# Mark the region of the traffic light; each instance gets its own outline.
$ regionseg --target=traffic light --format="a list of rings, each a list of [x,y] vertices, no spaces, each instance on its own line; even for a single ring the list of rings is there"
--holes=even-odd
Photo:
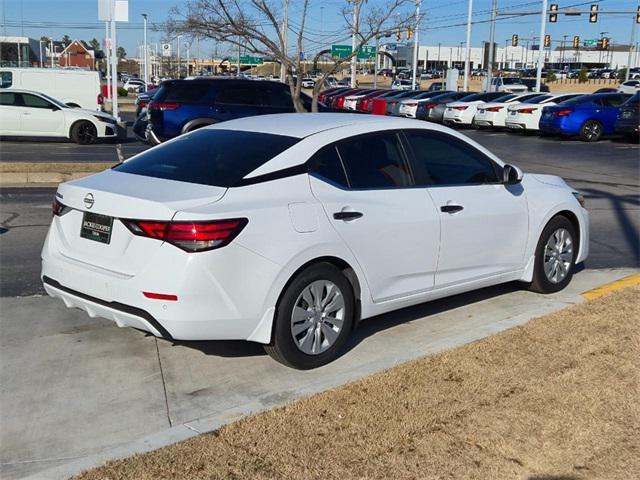
[[[413,31],[411,27],[408,27],[407,30],[407,40],[409,40],[411,39],[413,35]]]
[[[518,45],[518,36],[517,34],[513,34],[512,37],[512,42],[511,40],[512,47],[517,47]]]
[[[544,47],[547,48],[551,46],[551,39],[550,35],[546,34],[544,38]]]
[[[598,5],[594,4],[593,3],[590,7],[589,22],[592,23],[596,23],[598,18]]]
[[[573,39],[573,48],[578,50],[580,42],[580,37],[578,36],[574,36]]]
[[[607,50],[609,46],[609,38],[607,37],[603,37],[602,40],[602,46],[601,44],[602,50]]]
[[[552,23],[558,22],[557,21],[558,4],[551,4],[550,7],[549,22]]]
[[[399,41],[401,40],[401,31],[399,27],[396,32],[396,40]]]
[[[640,6],[637,8],[636,23],[640,23]]]

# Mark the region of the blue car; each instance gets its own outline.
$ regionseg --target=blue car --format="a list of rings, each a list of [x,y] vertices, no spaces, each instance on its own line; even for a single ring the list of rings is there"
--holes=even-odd
[[[539,124],[540,131],[544,134],[554,134],[564,136],[578,136],[583,142],[596,142],[605,135],[610,135],[614,133],[614,126],[622,105],[630,96],[629,94],[615,93],[603,93],[583,96],[578,96],[554,106],[544,107]]]
[[[213,77],[201,77],[187,80],[172,80],[163,82],[148,105],[148,124],[146,128],[146,139],[153,145],[205,126],[237,118],[258,115],[295,112],[289,86],[281,82],[259,81],[237,78]],[[311,110],[311,99],[302,93],[302,100],[307,110]],[[327,111],[323,104],[319,104],[319,111]]]

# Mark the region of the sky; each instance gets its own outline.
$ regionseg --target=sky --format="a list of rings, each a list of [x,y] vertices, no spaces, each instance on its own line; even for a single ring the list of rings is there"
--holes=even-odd
[[[97,0],[0,0],[0,33],[4,35],[21,35],[39,38],[43,35],[59,39],[66,34],[75,39],[90,40],[95,37],[101,42],[105,35],[104,26],[97,19]],[[422,0],[421,14],[420,45],[456,46],[465,41],[468,0]],[[129,0],[129,23],[118,23],[117,43],[124,47],[130,57],[134,57],[143,38],[142,12],[149,15],[149,44],[167,41],[165,33],[156,30],[167,18],[172,7],[185,7],[185,0]],[[350,43],[341,10],[348,2],[344,0],[311,0],[307,23],[309,40],[304,48],[311,54],[334,43]],[[583,39],[600,37],[603,31],[614,44],[629,43],[632,20],[630,16],[608,15],[601,13],[597,23],[591,25],[586,17],[560,17],[555,25],[547,23],[547,31],[555,42],[566,35],[569,42],[577,34]],[[496,42],[502,46],[514,34],[518,34],[522,42],[533,36],[539,36],[540,15],[513,18],[501,17],[496,26]],[[489,37],[491,0],[473,0],[473,24],[471,46],[480,47]],[[597,3],[600,11],[636,11],[639,0],[549,0],[549,3],[558,3],[560,8],[575,5],[584,10],[592,3]],[[535,11],[541,8],[542,0],[498,0],[498,11]],[[217,50],[220,55],[230,51],[229,46],[202,40],[199,44],[200,57],[210,57]],[[302,0],[290,0],[290,16],[292,23],[299,24]],[[368,5],[383,5],[389,0],[368,0]],[[199,55],[195,42],[190,50],[191,56]],[[640,41],[640,28],[637,28],[636,42]],[[274,0],[274,4],[281,4],[280,0]]]

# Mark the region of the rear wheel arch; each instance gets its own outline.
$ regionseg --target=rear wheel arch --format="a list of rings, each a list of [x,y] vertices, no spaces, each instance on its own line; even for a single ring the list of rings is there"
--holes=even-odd
[[[199,118],[188,121],[182,128],[182,133],[187,133],[206,126],[215,124],[220,122],[215,119],[203,118]]]

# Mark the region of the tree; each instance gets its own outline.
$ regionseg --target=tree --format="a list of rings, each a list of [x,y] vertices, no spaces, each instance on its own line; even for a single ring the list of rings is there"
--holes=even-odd
[[[173,34],[210,38],[217,42],[226,42],[235,47],[242,47],[246,52],[272,58],[284,67],[296,111],[301,112],[306,111],[301,98],[301,87],[302,75],[298,74],[295,82],[293,74],[302,72],[303,41],[308,40],[305,31],[309,0],[300,0],[295,3],[300,13],[298,18],[290,20],[288,30],[296,35],[293,53],[284,31],[281,9],[276,5],[281,5],[281,1],[261,0],[188,0],[183,6],[172,9],[166,28]],[[366,0],[344,0],[345,5],[341,11],[344,21],[343,32],[355,33],[356,45],[351,54],[341,58],[333,58],[329,67],[315,85],[313,92],[312,111],[317,111],[317,97],[327,78],[349,63],[362,47],[374,38],[389,35],[399,28],[405,28],[415,22],[412,0],[388,0],[383,4],[376,6],[367,5]],[[408,12],[403,8],[408,5],[412,7]],[[287,9],[289,0],[284,0]]]
[[[125,50],[122,46],[118,46],[116,50],[116,55],[119,60],[121,60],[125,58],[127,54]]]
[[[65,48],[69,45],[71,44],[72,40],[69,36],[65,34],[60,41],[64,44]]]
[[[44,42],[45,43],[51,42],[50,41],[49,37],[45,36],[41,36],[40,41]]]
[[[547,73],[547,82],[549,83],[554,82],[558,79],[557,78],[555,71],[553,69],[549,69]]]
[[[94,38],[89,42],[88,43],[94,51],[96,51],[100,49],[100,42],[95,38]]]
[[[588,71],[586,67],[582,67],[579,73],[578,79],[579,83],[584,83],[588,82]]]

